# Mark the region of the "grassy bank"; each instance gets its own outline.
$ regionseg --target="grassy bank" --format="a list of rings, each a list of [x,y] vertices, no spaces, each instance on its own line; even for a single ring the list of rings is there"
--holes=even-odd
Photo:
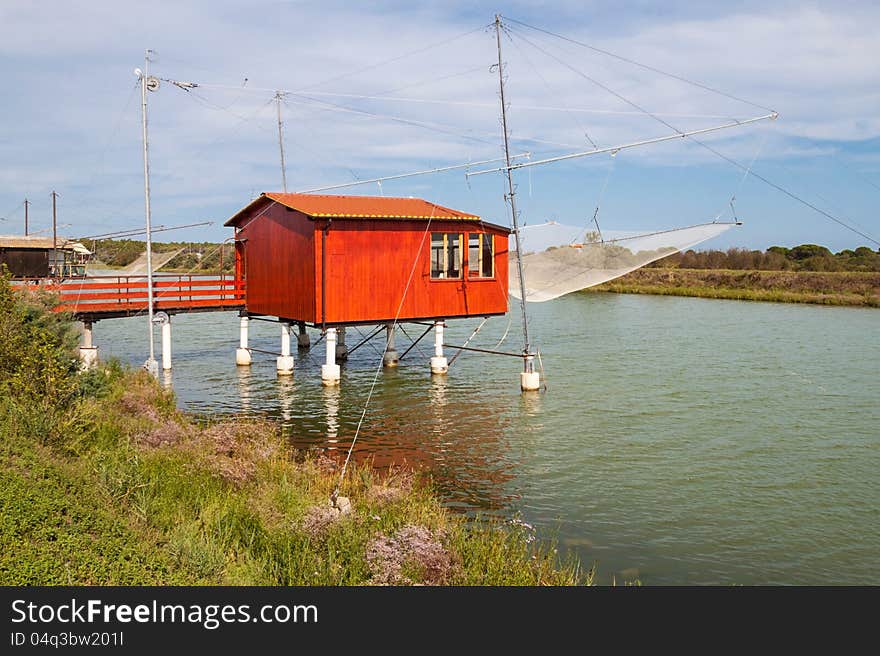
[[[470,521],[445,509],[428,484],[409,471],[399,471],[380,477],[368,466],[357,466],[345,479],[341,493],[351,499],[351,511],[341,512],[328,502],[339,476],[337,463],[319,454],[294,452],[272,423],[257,421],[196,422],[176,409],[174,398],[146,374],[111,365],[85,374],[78,371],[70,324],[45,312],[48,300],[20,298],[0,279],[0,331],[10,336],[0,351],[0,585],[87,584],[232,584],[257,585],[451,584],[521,585],[590,583],[592,575],[571,562],[561,563],[551,543],[537,539],[526,525]]]
[[[747,271],[728,270],[643,268],[592,289],[597,292],[653,294],[728,299],[870,307],[880,307],[880,273],[868,272]]]

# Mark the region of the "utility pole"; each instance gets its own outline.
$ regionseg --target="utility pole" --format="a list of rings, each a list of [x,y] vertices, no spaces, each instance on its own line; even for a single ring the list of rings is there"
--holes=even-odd
[[[149,57],[152,51],[147,49],[145,53],[144,70],[136,69],[135,73],[139,78],[141,83],[144,180],[145,209],[146,249],[148,312],[149,356],[144,366],[152,374],[158,377],[158,364],[155,357],[153,326],[154,312],[152,261],[150,193],[148,129],[147,98],[147,90],[156,91],[159,87],[159,79],[148,76]]]
[[[277,114],[278,135],[279,143],[282,180],[282,189],[285,194],[287,190],[285,160],[283,140],[283,125],[281,115],[281,107],[282,93],[279,89],[275,95]]]
[[[496,39],[498,56],[497,64],[499,79],[502,123],[503,131],[507,182],[508,190],[507,197],[511,210],[514,239],[517,255],[517,267],[520,290],[520,296],[524,342],[524,373],[533,373],[534,365],[528,331],[528,324],[526,312],[526,295],[522,262],[522,253],[518,217],[515,204],[515,189],[512,179],[511,163],[508,128],[506,116],[506,106],[501,45],[501,15],[496,13],[495,20]]]
[[[29,217],[29,209],[30,201],[25,197],[24,204],[24,235],[28,237],[29,227],[28,221]]]
[[[52,198],[53,228],[53,274],[58,278],[58,265],[57,242],[57,209],[56,200],[58,195],[54,190],[51,194]]]

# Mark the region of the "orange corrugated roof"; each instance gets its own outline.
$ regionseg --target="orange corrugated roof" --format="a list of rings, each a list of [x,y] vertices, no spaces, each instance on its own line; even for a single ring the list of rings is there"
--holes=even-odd
[[[455,210],[418,198],[330,195],[283,193],[266,193],[265,196],[285,206],[313,217],[352,218],[438,219],[479,221],[479,216]]]

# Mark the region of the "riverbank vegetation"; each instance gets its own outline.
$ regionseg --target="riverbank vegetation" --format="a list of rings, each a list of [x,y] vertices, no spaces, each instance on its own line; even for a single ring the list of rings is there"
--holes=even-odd
[[[670,268],[643,268],[589,290],[599,292],[633,293],[701,297],[708,298],[819,304],[867,307],[880,307],[880,272],[754,271]]]
[[[826,247],[813,244],[804,244],[791,248],[779,246],[773,246],[764,251],[739,248],[732,248],[725,251],[714,250],[698,251],[690,250],[680,253],[676,253],[649,264],[647,268],[674,269],[749,270],[770,271],[845,272],[880,272],[880,252],[865,246],[833,253]]]
[[[234,269],[234,246],[230,243],[219,244],[208,242],[153,242],[153,248],[156,253],[178,253],[161,268],[161,272],[180,273],[199,273],[216,274],[220,272],[232,273]],[[145,252],[146,246],[144,241],[125,239],[107,239],[103,240],[86,240],[86,244],[92,250],[96,266],[103,268],[123,268],[133,263]]]
[[[128,370],[112,363],[81,373],[75,352],[76,334],[70,321],[48,311],[52,298],[14,292],[5,279],[0,279],[0,436],[0,585],[104,584],[191,584],[300,585],[410,584],[561,585],[591,583],[593,574],[572,561],[561,561],[550,541],[540,539],[522,522],[471,521],[444,508],[425,479],[403,469],[379,475],[366,464],[352,468],[341,489],[352,507],[328,503],[339,476],[338,463],[321,454],[294,452],[272,423],[256,420],[198,421],[177,410],[174,397],[145,372]]]

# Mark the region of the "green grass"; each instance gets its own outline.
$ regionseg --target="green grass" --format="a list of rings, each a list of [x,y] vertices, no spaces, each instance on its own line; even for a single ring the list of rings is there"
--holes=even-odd
[[[367,558],[376,539],[391,538],[414,527],[422,527],[443,552],[442,572],[430,571],[432,564],[403,545],[397,554],[403,562],[396,582],[477,585],[589,584],[592,575],[571,562],[560,562],[551,541],[536,541],[522,528],[489,521],[471,521],[446,509],[426,482],[401,471],[380,478],[367,464],[355,467],[341,491],[352,500],[353,510],[316,530],[307,518],[324,513],[338,476],[326,460],[293,452],[272,424],[261,422],[194,423],[174,408],[173,399],[144,374],[119,372],[101,399],[87,398],[79,410],[80,426],[66,440],[49,445],[23,429],[14,412],[0,412],[3,445],[0,471],[2,523],[0,584],[135,584],[354,585],[375,583],[381,568]]]
[[[89,372],[81,372],[74,353],[75,336],[68,321],[49,312],[53,299],[15,290],[0,276],[0,327],[7,338],[0,343],[0,585],[106,584],[329,585],[388,584],[442,584],[527,585],[591,583],[592,573],[558,557],[551,540],[539,540],[519,524],[469,520],[446,509],[428,482],[407,470],[379,476],[366,462],[350,469],[340,492],[351,501],[351,511],[342,515],[330,506],[330,497],[339,482],[338,465],[321,454],[294,452],[273,422],[250,420],[198,421],[177,410],[174,396],[143,371],[129,371],[113,363]]]
[[[161,535],[131,520],[128,512],[115,506],[101,488],[94,485],[92,474],[82,462],[61,460],[46,448],[9,429],[7,423],[0,437],[0,581],[5,585],[113,584],[118,585],[194,583],[198,580],[189,569],[180,565],[164,547]]]
[[[592,289],[589,291],[604,292],[683,296],[722,299],[867,307],[880,307],[880,274],[857,272],[742,271],[736,270],[643,268]]]
[[[597,292],[662,295],[737,300],[814,304],[842,306],[880,307],[880,298],[853,294],[831,294],[791,292],[781,290],[741,289],[717,287],[644,285],[628,283],[620,283],[610,282],[596,288]]]

